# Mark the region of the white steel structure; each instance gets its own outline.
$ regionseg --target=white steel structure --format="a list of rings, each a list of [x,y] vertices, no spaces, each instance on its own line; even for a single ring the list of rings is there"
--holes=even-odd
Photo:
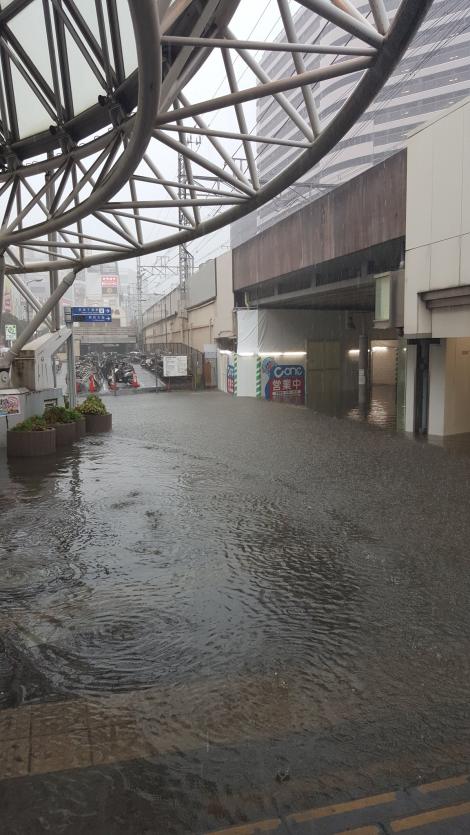
[[[82,267],[162,250],[211,232],[265,204],[304,174],[339,143],[380,91],[420,24],[433,0],[402,0],[390,15],[383,0],[368,0],[366,15],[349,0],[268,0],[265,8],[275,21],[280,13],[286,32],[285,41],[256,40],[250,36],[259,17],[259,6],[248,0],[11,0],[0,5],[0,55],[2,74],[0,88],[0,239],[5,271],[26,295],[21,273],[51,270],[51,296],[42,309],[28,290],[28,299],[38,312],[18,342],[2,359],[3,365],[11,361],[40,322],[52,312],[51,327],[58,328],[56,305]],[[274,99],[291,127],[285,137],[270,131],[262,135],[254,129],[256,101]],[[291,160],[275,177],[263,182],[257,161],[263,148],[294,151]],[[319,89],[347,78],[338,112],[324,120],[315,102]],[[267,73],[263,66],[263,55],[280,54],[289,57],[289,71]],[[315,37],[304,40],[295,23],[300,10],[315,23]],[[306,108],[302,113],[288,100],[291,91],[298,91]],[[182,189],[177,166],[182,158],[186,182]],[[28,253],[40,253],[41,259],[30,263]],[[315,55],[315,65],[308,69],[306,59]],[[58,270],[70,270],[60,284]],[[242,27],[238,37],[230,27]]]
[[[366,112],[359,117],[354,127],[304,180],[303,184],[267,206],[258,213],[257,224],[258,231],[278,219],[279,215],[297,207],[299,200],[314,198],[325,191],[315,188],[315,182],[328,188],[350,179],[405,145],[409,133],[434,115],[470,93],[470,4],[465,0],[435,0],[405,56]],[[350,77],[328,80],[314,90],[315,105],[322,123],[327,123],[337,115],[355,79]],[[319,37],[325,43],[336,46],[349,44],[349,36],[339,34],[336,28],[300,9],[294,19],[299,38],[313,42]],[[257,109],[257,131],[292,140],[299,137],[299,131],[286,120],[283,112],[276,103],[260,100]],[[258,160],[261,181],[268,181],[277,176],[293,159],[292,148],[280,149],[262,148]],[[285,74],[290,68],[289,56],[272,54],[264,58],[262,66],[270,74]],[[291,104],[304,118],[307,110],[300,90],[288,94]],[[305,67],[310,70],[323,64],[324,56],[305,55]],[[371,10],[366,0],[353,0],[354,7],[367,18],[371,19]],[[398,0],[383,0],[387,12],[392,18],[397,12]],[[244,232],[232,235],[238,244]],[[284,29],[277,36],[280,41],[285,37]]]

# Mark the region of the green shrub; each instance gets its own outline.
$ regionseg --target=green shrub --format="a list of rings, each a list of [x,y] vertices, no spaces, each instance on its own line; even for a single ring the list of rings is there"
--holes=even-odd
[[[57,423],[61,423],[64,424],[74,422],[75,419],[72,415],[71,410],[64,407],[56,406],[51,406],[46,409],[44,413],[44,418],[49,425]]]
[[[39,416],[33,416],[26,419],[12,428],[12,431],[18,432],[35,431],[46,431],[50,428],[44,418]]]
[[[77,410],[83,415],[95,415],[106,414],[108,413],[104,403],[98,396],[93,394],[89,394],[84,402],[77,406]]]
[[[70,414],[72,418],[75,421],[82,420],[85,418],[84,417],[81,413],[78,409],[69,409]]]

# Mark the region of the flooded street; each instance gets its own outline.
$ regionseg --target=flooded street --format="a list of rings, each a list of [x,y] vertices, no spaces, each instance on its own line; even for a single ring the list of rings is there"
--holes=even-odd
[[[21,741],[11,762],[4,754],[1,777],[2,835],[51,832],[105,835],[140,833],[203,833],[317,803],[326,803],[460,773],[469,750],[470,588],[470,458],[349,421],[319,416],[306,410],[214,393],[177,393],[106,399],[114,420],[113,434],[92,436],[52,461],[7,463],[3,451],[0,460],[2,538],[0,548],[0,702],[16,726],[7,739]],[[48,741],[35,731],[38,715],[44,718]]]

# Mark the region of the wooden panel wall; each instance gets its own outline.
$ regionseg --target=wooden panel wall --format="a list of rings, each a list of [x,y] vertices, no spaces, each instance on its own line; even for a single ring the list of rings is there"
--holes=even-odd
[[[405,236],[406,206],[406,150],[400,152],[317,200],[233,250],[233,285],[235,290],[244,289],[273,278],[282,276],[310,266],[366,249],[384,242]]]

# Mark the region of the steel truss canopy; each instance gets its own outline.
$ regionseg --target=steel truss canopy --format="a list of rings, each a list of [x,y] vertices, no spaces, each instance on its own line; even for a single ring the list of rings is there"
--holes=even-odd
[[[385,83],[418,28],[433,0],[396,0],[393,15],[384,0],[267,0],[157,0],[3,0],[0,4],[0,244],[8,274],[81,267],[159,251],[212,232],[263,205],[301,177],[345,136]],[[267,183],[262,176],[263,154],[294,147],[298,150],[293,162]],[[329,121],[319,119],[318,96],[341,82],[345,100]],[[282,111],[283,127],[261,136],[257,130],[257,114],[270,108]],[[284,35],[275,39],[281,25]],[[313,26],[305,26],[306,14]]]

